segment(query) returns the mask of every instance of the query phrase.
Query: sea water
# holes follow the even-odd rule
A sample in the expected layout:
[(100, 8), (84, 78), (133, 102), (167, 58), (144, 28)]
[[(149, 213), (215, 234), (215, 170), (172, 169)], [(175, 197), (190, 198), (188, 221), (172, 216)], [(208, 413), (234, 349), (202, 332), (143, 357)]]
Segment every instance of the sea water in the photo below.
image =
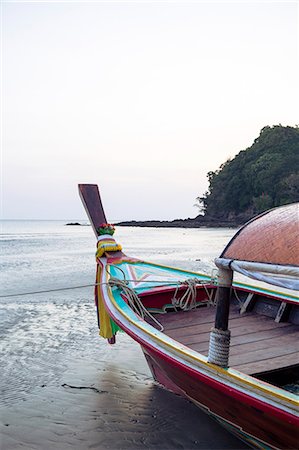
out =
[[(66, 226), (66, 221), (2, 221), (0, 238), (1, 250), (0, 345), (1, 373), (0, 384), (1, 428), (0, 449), (64, 448), (134, 449), (145, 448), (244, 448), (243, 444), (229, 434), (192, 404), (156, 385), (152, 379), (139, 346), (123, 333), (119, 335), (115, 346), (110, 346), (98, 336), (93, 294), (93, 285), (95, 278), (95, 240), (91, 226)], [(235, 231), (231, 229), (198, 229), (117, 227), (115, 238), (122, 246), (125, 253), (145, 260), (209, 274), (215, 269), (213, 262)]]

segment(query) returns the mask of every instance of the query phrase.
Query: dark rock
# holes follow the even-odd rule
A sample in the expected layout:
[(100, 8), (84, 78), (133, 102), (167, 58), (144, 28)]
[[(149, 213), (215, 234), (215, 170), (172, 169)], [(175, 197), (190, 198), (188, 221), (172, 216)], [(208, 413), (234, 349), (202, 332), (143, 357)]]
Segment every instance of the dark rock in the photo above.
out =
[(210, 218), (206, 218), (203, 216), (199, 216), (194, 219), (178, 219), (171, 221), (160, 221), (156, 220), (150, 221), (126, 221), (115, 224), (118, 226), (147, 227), (157, 227), (180, 228), (184, 228), (219, 227), (237, 227), (243, 224), (235, 221), (223, 220), (216, 219)]

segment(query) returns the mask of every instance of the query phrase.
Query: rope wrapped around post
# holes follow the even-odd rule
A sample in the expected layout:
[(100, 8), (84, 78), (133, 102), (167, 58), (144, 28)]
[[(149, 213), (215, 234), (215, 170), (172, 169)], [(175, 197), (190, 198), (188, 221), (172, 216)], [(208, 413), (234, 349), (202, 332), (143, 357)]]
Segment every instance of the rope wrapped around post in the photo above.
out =
[(209, 346), (208, 361), (221, 367), (227, 367), (229, 358), (230, 338), (230, 330), (220, 330), (212, 327), (210, 334), (210, 341)]
[(223, 367), (228, 367), (230, 340), (230, 332), (228, 328), (229, 310), (231, 292), (233, 276), (232, 270), (224, 268), (220, 268), (218, 278), (217, 301), (215, 323), (210, 333), (209, 351), (208, 356), (208, 362)]

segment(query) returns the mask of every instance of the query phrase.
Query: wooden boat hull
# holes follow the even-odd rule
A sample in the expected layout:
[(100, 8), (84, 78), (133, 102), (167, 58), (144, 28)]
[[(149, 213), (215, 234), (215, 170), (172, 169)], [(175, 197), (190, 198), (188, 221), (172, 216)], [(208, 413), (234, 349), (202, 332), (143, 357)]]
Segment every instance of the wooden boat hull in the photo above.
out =
[[(183, 282), (191, 283), (192, 277), (196, 277), (196, 293), (192, 307), (200, 309), (202, 300), (201, 288), (206, 290), (207, 294), (206, 303), (213, 303), (214, 299), (207, 290), (213, 288), (210, 277), (139, 261), (125, 256), (115, 242), (111, 242), (110, 236), (101, 237), (101, 232), (109, 231), (111, 226), (106, 221), (96, 185), (80, 185), (80, 194), (98, 240), (96, 304), (99, 312), (100, 334), (113, 344), (117, 326), (124, 331), (140, 344), (148, 364), (155, 380), (166, 388), (189, 399), (249, 444), (257, 448), (286, 449), (294, 449), (298, 447), (299, 435), (298, 401), (296, 395), (282, 388), (283, 384), (267, 383), (261, 376), (264, 372), (244, 372), (244, 358), (240, 358), (243, 362), (243, 366), (228, 367), (228, 360), (223, 364), (213, 363), (203, 353), (183, 344), (184, 340), (176, 339), (156, 328), (150, 322), (156, 318), (152, 316), (147, 322), (135, 306), (139, 302), (146, 311), (160, 310), (163, 314), (170, 307), (177, 312), (171, 288), (175, 296)], [(242, 311), (245, 306), (249, 308), (252, 296), (263, 297), (260, 306), (261, 314), (268, 316), (271, 309), (278, 308), (273, 317), (281, 329), (285, 324), (278, 324), (284, 315), (292, 316), (292, 324), (299, 323), (298, 298), (288, 294), (275, 294), (262, 288), (249, 289), (223, 282), (224, 278), (218, 277), (218, 291), (246, 290), (247, 300), (240, 305)], [(296, 352), (293, 339), (287, 338), (289, 346), (287, 351), (269, 352), (270, 359), (274, 355), (284, 363), (278, 368), (288, 369)], [(232, 260), (220, 259), (222, 273), (231, 269)], [(262, 331), (264, 324), (268, 323), (265, 318), (250, 332)], [(225, 301), (227, 306), (228, 299), (218, 295), (217, 306)], [(214, 327), (227, 332), (227, 328), (216, 327), (217, 313)], [(265, 269), (266, 260), (259, 259)], [(226, 307), (227, 316), (223, 322), (228, 319), (229, 308)], [(288, 260), (283, 260), (282, 264), (288, 264)], [(251, 317), (251, 324), (255, 321), (255, 317)], [(275, 337), (280, 336), (275, 329)], [(288, 329), (293, 333), (292, 325)]]
[[(288, 402), (283, 400), (280, 394), (281, 390), (231, 369), (223, 369), (207, 362), (207, 359), (198, 354), (194, 355), (190, 349), (179, 344), (156, 330), (144, 321), (138, 319), (129, 309), (124, 301), (114, 293), (103, 290), (103, 294), (107, 310), (115, 322), (128, 334), (140, 344), (154, 379), (170, 391), (186, 397), (228, 428), (240, 438), (256, 448), (295, 449), (298, 442), (298, 418), (294, 405), (289, 406)], [(105, 280), (108, 271), (103, 267), (103, 276)]]
[(291, 417), (284, 417), (283, 421), (280, 413), (274, 409), (266, 408), (261, 405), (259, 409), (255, 404), (251, 404), (250, 397), (244, 395), (244, 399), (240, 399), (240, 396), (215, 382), (212, 378), (208, 378), (199, 372), (191, 371), (186, 367), (182, 367), (177, 361), (168, 359), (156, 352), (142, 346), (146, 359), (154, 379), (166, 388), (178, 394), (186, 397), (218, 421), (241, 439), (247, 442), (248, 444), (258, 448), (281, 448), (295, 449), (298, 444), (298, 429)]

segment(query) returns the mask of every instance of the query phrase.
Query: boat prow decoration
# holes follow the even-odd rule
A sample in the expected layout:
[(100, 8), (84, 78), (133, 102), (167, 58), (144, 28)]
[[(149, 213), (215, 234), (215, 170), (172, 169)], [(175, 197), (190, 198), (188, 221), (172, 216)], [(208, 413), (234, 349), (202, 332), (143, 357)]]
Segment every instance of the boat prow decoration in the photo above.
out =
[[(239, 231), (217, 261), (219, 272), (216, 282), (205, 275), (143, 261), (125, 255), (118, 244), (107, 231), (107, 222), (98, 190), (97, 185), (79, 185), (80, 194), (98, 241), (108, 243), (97, 255), (97, 273), (96, 300), (100, 325), (100, 334), (112, 343), (118, 330), (122, 330), (140, 344), (154, 379), (168, 389), (189, 399), (250, 445), (257, 448), (294, 449), (298, 443), (298, 395), (298, 344), (299, 298), (290, 292), (280, 292), (233, 281), (234, 271), (245, 263), (255, 267), (251, 272), (293, 283), (297, 276), (298, 260), (290, 259), (287, 248), (296, 246), (298, 228), (297, 205), (271, 211), (254, 220)], [(273, 246), (286, 249), (283, 258), (278, 250), (272, 260)], [(280, 270), (279, 277), (275, 271), (278, 266)]]

